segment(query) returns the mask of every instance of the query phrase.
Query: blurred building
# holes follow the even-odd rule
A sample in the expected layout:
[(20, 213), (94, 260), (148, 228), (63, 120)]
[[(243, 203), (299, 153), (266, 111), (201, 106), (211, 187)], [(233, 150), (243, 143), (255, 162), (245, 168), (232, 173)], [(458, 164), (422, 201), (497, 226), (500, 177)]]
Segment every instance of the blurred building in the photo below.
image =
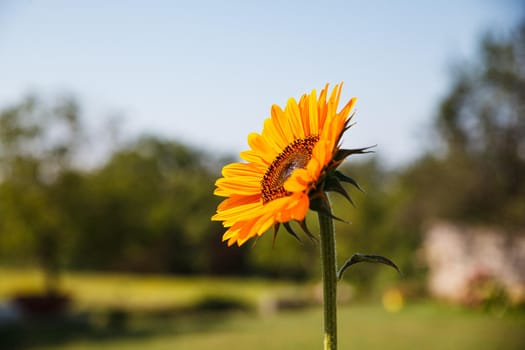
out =
[(525, 301), (525, 234), (517, 234), (511, 235), (496, 229), (481, 227), (467, 227), (441, 222), (431, 226), (425, 236), (423, 247), (424, 256), (429, 268), (428, 284), (429, 292), (434, 296), (442, 299), (474, 305), (495, 297), (504, 298), (513, 303)]

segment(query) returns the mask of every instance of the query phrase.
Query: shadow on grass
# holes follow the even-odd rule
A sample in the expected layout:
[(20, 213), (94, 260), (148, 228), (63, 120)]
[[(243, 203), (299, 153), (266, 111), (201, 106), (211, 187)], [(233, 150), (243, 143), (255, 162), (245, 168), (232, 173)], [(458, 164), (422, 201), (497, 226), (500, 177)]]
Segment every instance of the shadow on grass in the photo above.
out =
[(176, 309), (149, 310), (128, 310), (121, 308), (117, 308), (79, 313), (71, 313), (60, 316), (41, 318), (25, 318), (18, 321), (0, 325), (0, 349), (28, 349), (38, 346), (51, 347), (74, 341), (83, 341), (93, 343), (111, 341), (118, 339), (129, 339), (153, 337), (164, 334), (175, 335), (210, 331), (219, 327), (223, 322), (235, 312), (253, 312), (251, 308), (235, 300), (223, 298), (206, 298), (192, 307)]

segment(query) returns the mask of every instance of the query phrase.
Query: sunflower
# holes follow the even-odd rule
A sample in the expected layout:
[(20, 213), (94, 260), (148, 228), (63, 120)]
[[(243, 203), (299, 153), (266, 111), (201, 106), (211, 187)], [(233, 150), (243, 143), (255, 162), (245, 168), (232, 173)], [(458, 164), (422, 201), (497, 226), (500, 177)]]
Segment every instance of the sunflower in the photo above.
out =
[(323, 197), (326, 191), (337, 191), (349, 198), (339, 181), (348, 182), (358, 186), (352, 179), (335, 170), (338, 165), (350, 154), (366, 152), (366, 148), (347, 150), (340, 149), (341, 135), (350, 127), (351, 114), (356, 98), (351, 98), (339, 112), (337, 110), (343, 84), (337, 84), (329, 94), (328, 83), (317, 96), (315, 89), (309, 94), (304, 94), (298, 102), (290, 97), (284, 110), (274, 104), (271, 109), (271, 117), (265, 120), (262, 134), (252, 133), (248, 136), (249, 150), (240, 153), (240, 158), (247, 162), (237, 162), (224, 166), (221, 177), (216, 182), (215, 196), (228, 197), (220, 203), (212, 220), (221, 221), (227, 229), (222, 238), (230, 246), (234, 244), (241, 245), (251, 238), (260, 236), (273, 226), (277, 229), (282, 222), (290, 233), (288, 222), (295, 220), (303, 225), (308, 208), (319, 210), (323, 207), (315, 204), (316, 198)]

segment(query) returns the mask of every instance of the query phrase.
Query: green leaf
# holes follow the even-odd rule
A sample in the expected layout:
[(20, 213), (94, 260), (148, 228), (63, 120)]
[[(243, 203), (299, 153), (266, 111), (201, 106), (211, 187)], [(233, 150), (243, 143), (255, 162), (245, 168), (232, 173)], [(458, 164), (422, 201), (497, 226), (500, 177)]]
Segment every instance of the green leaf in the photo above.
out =
[(390, 266), (396, 270), (400, 275), (401, 272), (395, 263), (389, 259), (379, 255), (374, 255), (355, 253), (351, 258), (347, 260), (337, 273), (338, 280), (341, 279), (345, 270), (352, 265), (362, 262), (378, 263)]

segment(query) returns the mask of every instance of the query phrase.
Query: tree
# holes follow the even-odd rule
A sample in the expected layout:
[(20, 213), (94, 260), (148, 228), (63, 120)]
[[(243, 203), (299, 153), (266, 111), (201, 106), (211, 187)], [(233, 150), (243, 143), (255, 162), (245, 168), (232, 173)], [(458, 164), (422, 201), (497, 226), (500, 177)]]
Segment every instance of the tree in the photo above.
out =
[(419, 213), (418, 218), (447, 218), (459, 221), (489, 224), (516, 228), (525, 226), (525, 166), (525, 22), (507, 39), (488, 34), (483, 40), (480, 49), (479, 60), (458, 66), (452, 88), (442, 101), (435, 122), (438, 138), (444, 147), (441, 155), (427, 154), (404, 173), (404, 184), (413, 186), (413, 210)]
[(244, 265), (238, 263), (245, 255), (239, 251), (237, 255), (223, 255), (220, 238), (223, 227), (209, 220), (219, 201), (213, 194), (213, 185), (218, 167), (207, 154), (177, 142), (150, 136), (144, 136), (117, 150), (104, 165), (85, 175), (81, 196), (82, 208), (77, 209), (76, 222), (82, 228), (73, 248), (72, 265), (76, 267), (136, 271), (140, 272), (207, 273), (224, 272), (233, 267), (230, 273), (240, 272)]
[(76, 178), (72, 163), (79, 144), (82, 140), (82, 130), (79, 117), (79, 107), (72, 98), (61, 99), (51, 106), (45, 104), (32, 97), (28, 97), (20, 103), (1, 112), (0, 119), (0, 245), (4, 251), (10, 251), (19, 255), (34, 258), (44, 271), (46, 292), (51, 293), (55, 292), (58, 286), (58, 274), (62, 261), (64, 249), (75, 226), (68, 213), (67, 205), (72, 201), (71, 193), (66, 187), (73, 186)]

